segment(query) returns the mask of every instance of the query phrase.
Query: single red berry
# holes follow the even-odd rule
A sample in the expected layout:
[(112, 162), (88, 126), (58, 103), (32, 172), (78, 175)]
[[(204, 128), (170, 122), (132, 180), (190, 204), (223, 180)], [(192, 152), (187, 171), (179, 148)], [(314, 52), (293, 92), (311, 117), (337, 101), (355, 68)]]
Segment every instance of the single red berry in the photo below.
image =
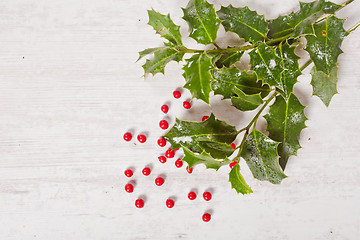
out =
[(157, 142), (160, 147), (164, 147), (166, 144), (166, 140), (163, 138), (159, 138)]
[(166, 129), (168, 128), (168, 122), (165, 120), (161, 120), (159, 123), (160, 128), (165, 130)]
[(161, 106), (161, 111), (166, 114), (168, 112), (169, 108), (166, 104), (165, 104)]
[(186, 109), (190, 109), (191, 107), (191, 106), (190, 102), (186, 101), (183, 102), (183, 107)]
[(171, 149), (169, 149), (165, 152), (165, 156), (168, 158), (173, 158), (175, 156), (175, 152)]
[(130, 169), (126, 169), (128, 170), (125, 170), (124, 174), (125, 172), (125, 176), (130, 177), (134, 176), (133, 175), (133, 171)]
[(147, 142), (146, 141), (146, 136), (141, 134), (137, 136), (138, 141), (141, 143)]
[(197, 199), (195, 198), (197, 197), (195, 192), (189, 192), (188, 194), (188, 198), (191, 200)]
[(193, 170), (193, 168), (189, 168), (187, 165), (186, 169), (189, 174), (191, 174)]
[(164, 181), (165, 180), (161, 177), (159, 177), (155, 179), (155, 183), (158, 187), (159, 186), (163, 185)]
[(128, 132), (126, 133), (125, 133), (123, 137), (125, 141), (130, 141), (132, 138), (132, 134)]
[(173, 92), (174, 99), (175, 98), (177, 99), (181, 97), (181, 92), (176, 90), (176, 91)]
[(134, 188), (132, 184), (126, 184), (125, 187), (125, 191), (129, 193), (132, 193)]
[(230, 146), (234, 149), (236, 148), (236, 146), (233, 142)]
[(208, 116), (203, 116), (202, 119), (202, 121), (204, 121), (208, 119), (210, 117)]
[(231, 169), (238, 163), (235, 161), (231, 163), (230, 162), (229, 166)]
[(143, 175), (147, 176), (150, 175), (151, 171), (150, 168), (147, 167), (142, 170)]
[(166, 163), (167, 160), (165, 156), (161, 156), (159, 157), (158, 158), (161, 163)]
[(183, 165), (183, 161), (180, 159), (179, 159), (175, 161), (175, 165), (177, 168), (181, 168)]
[(135, 202), (135, 206), (138, 208), (143, 208), (144, 207), (144, 203), (143, 199), (137, 199)]
[(204, 213), (202, 217), (202, 220), (205, 222), (209, 222), (211, 219), (211, 215), (208, 213)]
[(204, 200), (209, 201), (211, 200), (212, 196), (213, 195), (209, 192), (204, 192), (203, 195)]
[(174, 206), (174, 200), (170, 199), (167, 199), (166, 204), (167, 207), (169, 208), (173, 208)]

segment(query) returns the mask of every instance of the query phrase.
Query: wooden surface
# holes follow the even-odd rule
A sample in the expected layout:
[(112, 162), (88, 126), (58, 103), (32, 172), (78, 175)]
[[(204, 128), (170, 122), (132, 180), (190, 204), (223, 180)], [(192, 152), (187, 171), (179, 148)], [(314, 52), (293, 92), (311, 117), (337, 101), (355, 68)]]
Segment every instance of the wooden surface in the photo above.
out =
[[(135, 63), (137, 52), (146, 48), (160, 46), (162, 41), (147, 24), (147, 9), (153, 8), (163, 13), (169, 13), (185, 35), (188, 28), (181, 16), (187, 1), (142, 0), (130, 1), (95, 0), (81, 1), (59, 0), (45, 1), (5, 0), (0, 2), (0, 225), (0, 239), (7, 240), (49, 239), (53, 240), (74, 239), (78, 240), (143, 239), (274, 239), (278, 240), (307, 239), (358, 239), (360, 232), (360, 169), (359, 165), (360, 97), (360, 29), (345, 39), (342, 48), (345, 53), (340, 56), (338, 93), (327, 109), (317, 97), (311, 97), (309, 69), (301, 76), (295, 90), (301, 102), (306, 105), (307, 128), (302, 132), (300, 142), (303, 148), (291, 159), (285, 173), (289, 176), (280, 186), (254, 180), (246, 166), (242, 163), (243, 174), (255, 193), (247, 196), (237, 195), (227, 181), (228, 166), (221, 168), (218, 173), (198, 165), (190, 176), (184, 169), (176, 169), (172, 160), (162, 165), (156, 159), (164, 150), (156, 146), (156, 139), (163, 133), (158, 127), (159, 120), (163, 118), (160, 107), (163, 103), (170, 103), (170, 110), (166, 118), (173, 124), (175, 116), (188, 120), (197, 120), (213, 111), (217, 117), (239, 127), (245, 126), (254, 113), (244, 114), (236, 113), (227, 101), (220, 101), (220, 97), (212, 97), (210, 107), (199, 101), (194, 101), (192, 110), (182, 110), (181, 103), (191, 95), (185, 90), (180, 100), (173, 100), (171, 92), (184, 84), (180, 67), (177, 63), (170, 63), (166, 69), (166, 75), (157, 75), (143, 80), (141, 63)], [(271, 19), (299, 7), (295, 0), (241, 1), (225, 1), (213, 0), (217, 9), (222, 5), (244, 6), (248, 1), (251, 8)], [(348, 18), (345, 26), (349, 28), (359, 20), (360, 2), (356, 1), (340, 12), (339, 16)], [(127, 129), (137, 134), (144, 131), (148, 136), (146, 144), (125, 143), (121, 137)], [(128, 167), (134, 167), (135, 192), (127, 195), (123, 188), (128, 181), (122, 173)], [(235, 36), (221, 30), (219, 44), (223, 46)], [(133, 200), (142, 195), (147, 199), (143, 209), (135, 209)], [(154, 178), (159, 175), (166, 176), (164, 187), (155, 187)], [(213, 192), (213, 200), (206, 202), (200, 197), (207, 188)], [(192, 203), (185, 197), (192, 188), (200, 195)], [(213, 219), (208, 223), (203, 223), (200, 216), (206, 211), (211, 211)], [(148, 164), (154, 170), (149, 177), (141, 176), (141, 169)], [(165, 200), (171, 196), (177, 200), (172, 210), (165, 207)], [(184, 41), (187, 46), (202, 48), (186, 37)], [(259, 126), (264, 129), (264, 119)], [(302, 50), (299, 55), (307, 56)]]

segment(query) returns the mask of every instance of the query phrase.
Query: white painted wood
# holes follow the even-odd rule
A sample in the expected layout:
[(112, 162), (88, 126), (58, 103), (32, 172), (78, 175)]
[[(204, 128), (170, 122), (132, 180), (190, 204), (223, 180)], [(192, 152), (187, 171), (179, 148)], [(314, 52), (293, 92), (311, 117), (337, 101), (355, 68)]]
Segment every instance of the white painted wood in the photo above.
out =
[[(253, 195), (241, 196), (232, 191), (227, 181), (228, 166), (220, 169), (218, 174), (199, 165), (190, 176), (184, 169), (176, 169), (172, 160), (162, 166), (156, 158), (163, 150), (156, 147), (156, 140), (162, 133), (157, 124), (163, 116), (159, 106), (168, 101), (171, 105), (168, 117), (173, 124), (175, 115), (184, 119), (200, 120), (202, 116), (209, 113), (211, 108), (196, 100), (191, 111), (182, 110), (181, 103), (191, 95), (185, 91), (181, 100), (173, 100), (170, 92), (184, 84), (179, 64), (171, 63), (166, 69), (166, 76), (159, 75), (142, 80), (142, 62), (135, 63), (138, 50), (162, 45), (162, 41), (147, 24), (147, 9), (153, 8), (163, 13), (169, 12), (184, 34), (188, 28), (181, 16), (187, 1), (142, 0), (130, 1), (95, 0), (81, 1), (59, 0), (45, 1), (5, 0), (0, 2), (0, 226), (0, 239), (8, 240), (49, 239), (53, 240), (74, 239), (98, 240), (123, 239), (279, 239), (283, 240), (302, 239), (357, 239), (360, 234), (360, 183), (359, 150), (360, 70), (358, 60), (360, 56), (360, 30), (355, 31), (344, 42), (342, 48), (345, 53), (340, 56), (338, 93), (327, 110), (317, 97), (311, 97), (310, 76), (306, 74), (300, 77), (295, 89), (302, 103), (307, 104), (308, 128), (302, 132), (300, 141), (303, 148), (291, 159), (285, 174), (289, 176), (280, 186), (254, 180), (245, 164), (241, 165), (245, 176), (254, 191)], [(259, 1), (212, 0), (218, 8), (231, 2), (235, 6), (248, 5), (270, 19), (297, 8), (296, 0), (286, 1), (275, 0)], [(240, 127), (245, 125), (252, 115), (234, 113), (228, 102), (221, 102), (219, 97), (213, 97), (211, 101), (212, 109), (218, 117)], [(360, 2), (356, 1), (339, 13), (340, 17), (349, 17), (345, 27), (350, 27), (358, 21)], [(124, 143), (122, 134), (130, 128), (137, 134), (144, 131), (150, 136), (146, 144)], [(122, 189), (128, 180), (122, 172), (130, 166), (136, 169), (134, 176), (136, 187), (134, 193), (128, 194)], [(146, 196), (146, 206), (142, 209), (135, 209), (134, 200), (141, 195)], [(153, 182), (158, 174), (166, 175), (166, 182), (163, 187), (156, 187)], [(213, 190), (213, 201), (205, 202), (200, 196), (205, 189)], [(192, 203), (185, 196), (192, 187), (198, 191), (199, 197)], [(176, 197), (176, 206), (172, 209), (165, 208), (165, 199), (170, 196)], [(201, 216), (208, 209), (214, 216), (210, 223), (202, 223)], [(154, 172), (148, 177), (141, 176), (141, 169), (150, 163)], [(183, 41), (190, 47), (199, 47), (189, 38)], [(221, 38), (220, 45), (231, 36)]]

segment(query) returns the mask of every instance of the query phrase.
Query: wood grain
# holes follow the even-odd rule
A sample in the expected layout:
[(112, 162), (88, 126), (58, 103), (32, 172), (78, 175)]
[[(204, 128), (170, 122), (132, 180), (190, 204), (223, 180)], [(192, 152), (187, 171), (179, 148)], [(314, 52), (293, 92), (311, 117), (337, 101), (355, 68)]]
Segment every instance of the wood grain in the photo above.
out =
[[(360, 70), (358, 60), (360, 56), (360, 30), (355, 31), (344, 42), (342, 48), (345, 53), (340, 56), (339, 91), (327, 110), (317, 97), (311, 97), (310, 76), (306, 74), (300, 77), (295, 89), (302, 103), (309, 106), (306, 110), (308, 128), (302, 132), (300, 142), (303, 148), (298, 152), (298, 156), (290, 158), (286, 173), (289, 177), (279, 186), (254, 180), (246, 165), (240, 165), (255, 194), (238, 197), (227, 182), (228, 167), (224, 167), (216, 173), (199, 165), (190, 176), (184, 169), (176, 169), (172, 160), (163, 165), (157, 162), (157, 156), (165, 151), (156, 146), (156, 140), (163, 132), (157, 127), (160, 119), (164, 118), (159, 107), (166, 102), (170, 104), (168, 119), (172, 125), (175, 116), (190, 120), (200, 120), (202, 116), (212, 111), (220, 118), (240, 127), (246, 125), (252, 114), (234, 114), (229, 102), (220, 100), (218, 96), (211, 98), (211, 108), (200, 101), (195, 101), (191, 110), (183, 110), (180, 103), (191, 96), (186, 90), (180, 100), (173, 100), (171, 92), (184, 84), (180, 65), (172, 62), (166, 69), (166, 76), (159, 75), (143, 80), (141, 62), (136, 64), (137, 52), (146, 48), (160, 46), (162, 41), (147, 24), (147, 9), (153, 8), (163, 13), (169, 12), (176, 23), (181, 25), (181, 32), (186, 33), (188, 27), (182, 19), (181, 7), (186, 7), (187, 1), (140, 0), (134, 1), (93, 0), (83, 1), (58, 0), (46, 1), (5, 0), (0, 2), (0, 237), (7, 240), (48, 239), (56, 240), (69, 239), (105, 240), (116, 239), (290, 239), (356, 239), (360, 234), (360, 190), (359, 143), (360, 121)], [(217, 8), (232, 3), (235, 7), (247, 4), (252, 8), (272, 19), (297, 7), (297, 1), (224, 1), (213, 0)], [(359, 2), (356, 1), (339, 13), (340, 17), (349, 17), (345, 26), (350, 27), (358, 21)], [(137, 134), (145, 132), (149, 138), (146, 144), (125, 143), (121, 137), (127, 129)], [(135, 193), (128, 194), (122, 189), (128, 181), (122, 173), (128, 167), (134, 167)], [(133, 202), (139, 195), (146, 198), (145, 209), (136, 209)], [(154, 178), (159, 175), (167, 176), (162, 188), (154, 186)], [(213, 193), (213, 201), (205, 202), (200, 196), (209, 188)], [(205, 225), (200, 216), (206, 211), (212, 212), (213, 220)], [(193, 203), (186, 199), (186, 194), (194, 188), (199, 196)], [(149, 177), (141, 176), (141, 169), (148, 164), (154, 169)], [(175, 208), (166, 209), (165, 200), (171, 196), (176, 198)], [(236, 40), (233, 35), (227, 34), (218, 41), (220, 45)], [(198, 47), (193, 40), (187, 38), (183, 41), (189, 46)], [(222, 28), (218, 34), (225, 34)]]

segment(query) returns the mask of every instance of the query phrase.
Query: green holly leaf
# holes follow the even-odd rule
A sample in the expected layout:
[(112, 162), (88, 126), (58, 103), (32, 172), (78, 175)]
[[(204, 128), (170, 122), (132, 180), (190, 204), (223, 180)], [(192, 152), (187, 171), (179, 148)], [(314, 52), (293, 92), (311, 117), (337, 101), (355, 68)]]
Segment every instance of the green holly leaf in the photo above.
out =
[(164, 74), (164, 69), (167, 63), (171, 61), (175, 61), (177, 62), (181, 61), (184, 55), (184, 53), (180, 52), (173, 48), (168, 47), (166, 48), (158, 48), (160, 49), (154, 51), (154, 56), (150, 61), (148, 58), (143, 66), (142, 64), (145, 74), (150, 73), (153, 75), (160, 73)]
[(163, 37), (171, 42), (176, 45), (182, 45), (182, 43), (180, 31), (180, 26), (174, 24), (170, 17), (170, 14), (166, 15), (163, 15), (156, 11), (152, 9), (153, 10), (148, 10), (149, 20), (148, 24), (153, 27), (155, 31)]
[(160, 47), (156, 48), (149, 48), (139, 52), (139, 58), (136, 60), (138, 61), (143, 58), (143, 57), (147, 55), (152, 54), (157, 51), (161, 49), (166, 49), (163, 47)]
[(284, 70), (281, 73), (281, 80), (283, 88), (283, 90), (279, 90), (279, 91), (284, 98), (287, 99), (293, 91), (293, 87), (294, 85), (297, 81), (297, 77), (301, 75), (301, 70), (300, 72), (298, 61), (299, 57), (294, 53), (296, 46), (291, 46), (287, 43), (283, 44), (280, 44), (278, 48), (276, 49), (276, 53), (281, 59), (281, 65)]
[(292, 155), (297, 155), (297, 150), (301, 148), (298, 139), (303, 128), (305, 128), (305, 122), (307, 119), (304, 114), (304, 110), (305, 106), (302, 105), (294, 94), (290, 94), (289, 98), (285, 100), (284, 98), (279, 95), (276, 99), (274, 103), (270, 108), (270, 110), (268, 114), (263, 117), (267, 120), (267, 130), (269, 133), (269, 137), (274, 140), (280, 142), (278, 149), (278, 152), (280, 156), (280, 165), (284, 170), (288, 159)]
[(276, 39), (279, 38), (284, 37), (291, 34), (293, 32), (293, 28), (288, 24), (288, 16), (279, 16), (278, 18), (274, 19), (268, 21), (268, 29), (269, 27), (268, 37), (272, 39)]
[(190, 37), (194, 38), (198, 43), (205, 44), (209, 44), (214, 43), (216, 38), (219, 27), (221, 21), (217, 18), (215, 10), (212, 4), (210, 4), (205, 0), (190, 0), (186, 8), (182, 8), (184, 14), (183, 19), (187, 21), (189, 25), (190, 31)]
[(246, 138), (244, 146), (241, 155), (245, 160), (255, 178), (261, 180), (266, 180), (274, 184), (279, 184), (283, 179), (287, 177), (283, 172), (279, 164), (279, 157), (277, 153), (277, 149), (279, 142), (274, 141), (268, 137), (257, 130), (253, 130), (251, 134)]
[(306, 36), (307, 42), (305, 49), (309, 54), (315, 65), (317, 71), (321, 71), (328, 75), (329, 75), (333, 68), (337, 66), (337, 61), (338, 57), (342, 52), (340, 46), (343, 40), (349, 33), (343, 28), (344, 19), (340, 19), (334, 16), (330, 16), (323, 21), (317, 24), (313, 25), (315, 32), (315, 36)]
[(209, 104), (209, 94), (212, 90), (211, 85), (212, 76), (211, 75), (210, 70), (214, 68), (211, 59), (205, 53), (197, 54), (193, 55), (190, 59), (186, 59), (186, 63), (184, 67), (183, 66), (184, 73), (183, 75), (187, 82), (183, 87), (189, 89), (191, 93), (194, 98), (200, 99)]
[(242, 111), (250, 111), (255, 109), (263, 103), (260, 93), (256, 94), (248, 95), (239, 89), (235, 87), (234, 89), (234, 93), (238, 96), (234, 97), (232, 97), (231, 100), (232, 104), (238, 109)]
[(337, 9), (341, 7), (341, 6), (326, 0), (318, 0), (310, 3), (300, 2), (300, 10), (297, 12), (288, 16), (288, 22), (290, 26), (294, 29), (293, 36), (298, 36), (310, 34), (314, 33), (312, 26), (313, 23), (318, 19), (325, 13), (333, 14)]
[(213, 158), (220, 159), (224, 159), (229, 156), (234, 152), (234, 149), (228, 144), (219, 142), (209, 141), (205, 140), (207, 141), (198, 141), (198, 144), (202, 150), (203, 149), (206, 152), (210, 154)]
[(226, 122), (215, 119), (215, 117), (212, 113), (206, 121), (198, 122), (184, 121), (177, 119), (174, 125), (169, 132), (164, 135), (164, 138), (169, 142), (170, 142), (173, 148), (177, 148), (183, 146), (189, 148), (193, 151), (197, 152), (201, 152), (202, 150), (198, 145), (198, 141), (209, 141), (220, 142), (230, 144), (234, 141), (237, 135), (237, 131), (235, 127), (227, 124)]
[(257, 74), (258, 79), (260, 79), (266, 84), (270, 86), (274, 86), (280, 90), (284, 90), (283, 84), (281, 80), (281, 72), (284, 70), (282, 66), (281, 58), (277, 56), (273, 47), (269, 46), (264, 43), (262, 43), (255, 49), (250, 52), (251, 69)]
[(203, 163), (206, 167), (207, 168), (211, 168), (216, 170), (217, 171), (221, 166), (229, 164), (232, 161), (226, 158), (225, 160), (221, 161), (215, 160), (215, 159), (211, 157), (211, 155), (204, 151), (200, 154), (192, 152), (191, 150), (184, 146), (182, 146), (184, 152), (184, 156), (181, 161), (184, 161), (188, 163), (188, 167), (190, 168), (198, 164), (199, 164)]
[(218, 70), (212, 71), (213, 81), (210, 87), (214, 90), (214, 94), (218, 94), (223, 96), (225, 98), (229, 98), (238, 96), (234, 92), (235, 87), (242, 91), (246, 94), (250, 95), (260, 93), (262, 97), (267, 96), (270, 91), (269, 87), (266, 85), (262, 85), (261, 81), (258, 81), (255, 73), (250, 74), (244, 71), (242, 71), (236, 68), (225, 68), (225, 67)]
[(237, 193), (239, 193), (243, 194), (243, 195), (252, 193), (253, 192), (252, 190), (245, 181), (243, 177), (240, 173), (240, 168), (239, 164), (236, 164), (231, 170), (229, 174), (229, 182), (231, 183), (231, 187), (237, 191)]
[(320, 71), (315, 71), (315, 67), (313, 68), (311, 73), (312, 75), (312, 79), (311, 84), (313, 87), (313, 95), (315, 95), (319, 97), (324, 104), (328, 107), (332, 98), (337, 93), (337, 84), (338, 80), (337, 73), (338, 69), (336, 66), (331, 69), (330, 75), (326, 75), (326, 74)]
[(230, 31), (236, 33), (240, 38), (244, 38), (246, 42), (250, 42), (254, 43), (260, 41), (264, 41), (267, 37), (268, 30), (267, 23), (263, 15), (258, 15), (255, 11), (251, 11), (247, 6), (242, 8), (236, 8), (231, 5), (227, 7), (222, 7), (217, 13), (219, 17), (223, 22), (222, 23), (226, 31)]
[(269, 37), (274, 38), (278, 38), (286, 36), (292, 32), (291, 37), (295, 38), (301, 36), (314, 33), (312, 26), (313, 23), (318, 19), (325, 13), (332, 14), (342, 6), (326, 0), (317, 0), (319, 1), (308, 2), (310, 3), (300, 2), (300, 9), (298, 12), (292, 13), (286, 16), (281, 16), (269, 22)]
[(219, 54), (219, 58), (216, 59), (215, 63), (218, 68), (228, 67), (228, 68), (235, 64), (237, 62), (239, 62), (244, 53), (244, 51), (236, 51), (238, 52), (225, 53), (221, 53)]

